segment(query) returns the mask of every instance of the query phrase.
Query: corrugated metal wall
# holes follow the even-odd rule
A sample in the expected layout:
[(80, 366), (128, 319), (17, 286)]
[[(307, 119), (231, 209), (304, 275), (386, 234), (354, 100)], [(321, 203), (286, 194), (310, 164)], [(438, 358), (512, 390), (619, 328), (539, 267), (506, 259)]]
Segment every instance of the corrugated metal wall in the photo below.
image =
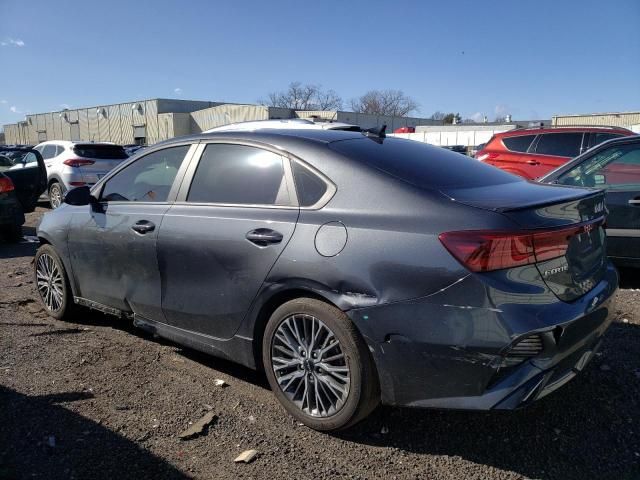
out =
[(268, 107), (268, 119), (288, 119), (294, 117), (294, 110), (286, 108), (272, 107)]
[(145, 116), (146, 126), (147, 144), (151, 145), (163, 139), (159, 134), (159, 121), (158, 106), (156, 101), (152, 100), (147, 100), (149, 101), (145, 101)]
[[(366, 128), (380, 127), (385, 123), (389, 132), (399, 127), (434, 124), (432, 120), (410, 117), (399, 117), (381, 116), (339, 111), (294, 111), (290, 109), (255, 105), (225, 104), (217, 102), (164, 99), (152, 99), (135, 102), (107, 105), (32, 115), (28, 116), (24, 126), (20, 127), (16, 124), (4, 126), (7, 143), (25, 143), (36, 144), (43, 140), (71, 139), (71, 135), (84, 141), (108, 141), (124, 144), (134, 143), (134, 126), (145, 126), (146, 144), (151, 144), (178, 135), (194, 133), (230, 123), (257, 120), (292, 118), (307, 118), (314, 117), (354, 124)], [(185, 114), (189, 116), (189, 129), (185, 131)], [(178, 116), (163, 116), (171, 112)]]
[(615, 126), (629, 128), (634, 125), (640, 124), (640, 112), (623, 112), (619, 113), (611, 113), (579, 115), (558, 115), (552, 117), (552, 125), (564, 126), (579, 125), (592, 125)]
[(269, 118), (269, 108), (264, 106), (254, 105), (221, 105), (197, 111), (191, 113), (191, 133), (199, 133), (206, 130), (231, 123), (256, 120), (265, 120)]
[(108, 141), (124, 144), (134, 143), (134, 126), (145, 126), (147, 145), (170, 137), (160, 134), (158, 116), (162, 111), (158, 106), (160, 101), (164, 110), (170, 109), (181, 114), (174, 120), (179, 123), (178, 131), (185, 135), (185, 125), (189, 112), (219, 104), (214, 102), (182, 100), (152, 99), (148, 100), (76, 109), (56, 112), (28, 115), (24, 126), (20, 127), (16, 124), (4, 125), (8, 143), (23, 143), (36, 144), (44, 140), (71, 140), (72, 129), (75, 136), (84, 141)]

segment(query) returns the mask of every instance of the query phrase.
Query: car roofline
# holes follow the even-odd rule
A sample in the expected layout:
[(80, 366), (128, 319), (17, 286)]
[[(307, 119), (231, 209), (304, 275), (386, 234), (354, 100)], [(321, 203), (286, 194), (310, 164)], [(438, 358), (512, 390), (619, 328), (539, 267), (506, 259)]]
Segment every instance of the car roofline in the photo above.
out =
[(634, 132), (625, 127), (602, 125), (568, 125), (552, 126), (546, 125), (548, 126), (530, 127), (519, 127), (514, 129), (496, 133), (496, 135), (507, 135), (513, 133), (521, 133), (525, 132), (538, 133), (545, 130), (576, 130), (583, 131), (587, 130), (594, 131), (600, 130), (607, 131), (622, 131), (633, 134)]

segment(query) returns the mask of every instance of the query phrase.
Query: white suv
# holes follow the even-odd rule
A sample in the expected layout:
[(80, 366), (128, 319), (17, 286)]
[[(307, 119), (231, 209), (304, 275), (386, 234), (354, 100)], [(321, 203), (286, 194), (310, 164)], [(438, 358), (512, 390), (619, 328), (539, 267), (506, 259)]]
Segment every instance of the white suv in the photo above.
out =
[(128, 157), (122, 146), (111, 143), (102, 143), (59, 141), (47, 141), (33, 147), (40, 152), (45, 162), (48, 180), (48, 195), (52, 208), (56, 208), (61, 204), (65, 193), (73, 188), (86, 185), (91, 186), (112, 169)]

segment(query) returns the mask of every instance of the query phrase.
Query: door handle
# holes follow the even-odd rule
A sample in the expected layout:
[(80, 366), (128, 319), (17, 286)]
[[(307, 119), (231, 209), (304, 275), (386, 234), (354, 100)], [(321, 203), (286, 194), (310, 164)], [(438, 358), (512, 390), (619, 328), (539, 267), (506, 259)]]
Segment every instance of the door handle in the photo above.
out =
[(539, 165), (540, 163), (540, 162), (533, 160), (527, 160), (526, 163), (530, 165)]
[(633, 205), (640, 205), (640, 198), (636, 198), (628, 201), (628, 204)]
[(281, 242), (284, 236), (280, 233), (270, 229), (260, 228), (251, 231), (246, 234), (246, 239), (255, 244), (259, 246), (263, 247), (267, 246), (271, 244), (277, 244)]
[(141, 220), (134, 224), (131, 228), (131, 229), (140, 234), (145, 234), (154, 230), (155, 228), (155, 224), (149, 221), (145, 220)]

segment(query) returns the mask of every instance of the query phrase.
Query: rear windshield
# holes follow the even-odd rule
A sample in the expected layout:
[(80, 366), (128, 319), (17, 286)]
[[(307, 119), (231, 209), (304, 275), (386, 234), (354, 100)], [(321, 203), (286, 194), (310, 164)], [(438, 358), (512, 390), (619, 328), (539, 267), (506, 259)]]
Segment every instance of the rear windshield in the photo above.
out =
[(380, 141), (364, 138), (362, 139), (338, 141), (328, 144), (331, 149), (348, 157), (383, 171), (402, 180), (422, 188), (461, 187), (474, 187), (522, 181), (520, 178), (466, 156), (441, 148), (416, 141), (390, 138)]
[(76, 154), (81, 157), (97, 159), (126, 159), (128, 156), (123, 148), (118, 145), (95, 145), (91, 144), (87, 145), (77, 144), (73, 149)]

